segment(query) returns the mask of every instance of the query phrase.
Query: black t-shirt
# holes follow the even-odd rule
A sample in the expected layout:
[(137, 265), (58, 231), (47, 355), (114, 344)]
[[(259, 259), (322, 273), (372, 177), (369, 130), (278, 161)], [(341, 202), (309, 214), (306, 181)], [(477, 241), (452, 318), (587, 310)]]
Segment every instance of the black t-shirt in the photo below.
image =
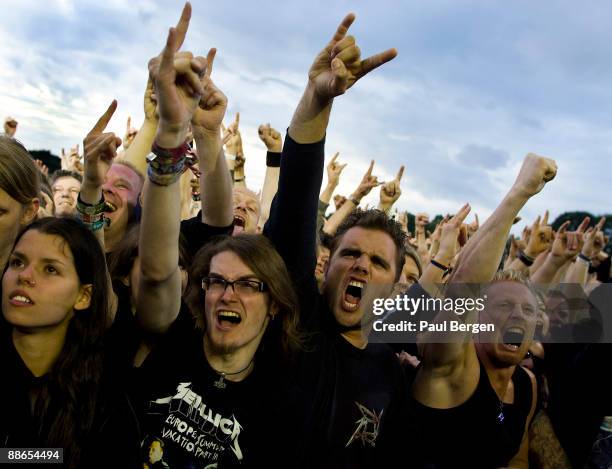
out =
[[(0, 367), (4, 376), (0, 394), (0, 446), (16, 448), (41, 448), (48, 447), (47, 440), (52, 419), (56, 416), (62, 403), (52, 401), (43, 418), (35, 415), (32, 409), (33, 402), (32, 398), (49, 385), (49, 374), (36, 378), (27, 367), (13, 345), (10, 326), (3, 322), (0, 326)], [(119, 469), (136, 467), (139, 449), (138, 423), (132, 406), (127, 397), (125, 382), (121, 382), (114, 373), (111, 366), (107, 361), (98, 390), (96, 413), (91, 431), (81, 443), (81, 460), (79, 467), (90, 469), (111, 467)], [(64, 461), (69, 462), (69, 455), (64, 452)], [(91, 396), (78, 396), (82, 399), (91, 399)]]
[[(391, 467), (395, 464), (405, 467), (409, 462), (406, 457), (411, 435), (408, 407), (409, 390), (397, 358), (387, 345), (381, 344), (370, 344), (363, 350), (358, 349), (341, 337), (323, 297), (319, 295), (314, 277), (318, 196), (322, 178), (324, 142), (302, 145), (295, 142), (287, 134), (283, 151), (278, 189), (264, 233), (273, 243), (285, 262), (298, 291), (302, 327), (311, 335), (296, 370), (298, 382), (310, 399), (305, 408), (308, 414), (305, 452), (297, 458), (294, 467), (339, 468), (364, 468)], [(404, 462), (396, 453), (401, 446)]]
[[(136, 401), (140, 403), (139, 411), (143, 437), (141, 445), (143, 464), (147, 464), (152, 445), (163, 448), (163, 460), (170, 468), (241, 467), (293, 467), (290, 459), (301, 442), (296, 428), (303, 419), (294, 414), (299, 407), (294, 405), (295, 390), (285, 385), (282, 370), (271, 365), (266, 358), (256, 354), (253, 371), (247, 378), (239, 382), (224, 381), (209, 365), (203, 352), (203, 332), (196, 329), (192, 318), (181, 314), (161, 341), (134, 374)], [(216, 384), (222, 381), (225, 386), (219, 389)]]
[(233, 223), (226, 227), (216, 227), (208, 225), (202, 222), (202, 213), (201, 210), (196, 216), (186, 220), (181, 221), (180, 228), (180, 233), (183, 238), (189, 258), (192, 259), (202, 246), (203, 247), (213, 236), (226, 235), (231, 235), (233, 230)]

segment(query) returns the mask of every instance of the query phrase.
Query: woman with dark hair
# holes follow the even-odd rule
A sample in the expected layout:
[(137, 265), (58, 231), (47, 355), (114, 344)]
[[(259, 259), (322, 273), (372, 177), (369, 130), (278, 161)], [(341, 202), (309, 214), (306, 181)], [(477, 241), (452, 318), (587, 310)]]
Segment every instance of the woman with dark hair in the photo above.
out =
[(4, 136), (0, 136), (0, 268), (4, 268), (15, 241), (20, 230), (34, 220), (38, 211), (41, 174), (28, 152), (17, 140)]
[(72, 219), (44, 218), (33, 223), (18, 237), (2, 279), (2, 307), (3, 319), (0, 323), (0, 364), (4, 377), (0, 393), (1, 412), (0, 437), (3, 446), (16, 448), (31, 447), (63, 448), (66, 467), (99, 467), (109, 462), (105, 455), (127, 461), (138, 451), (135, 419), (130, 416), (130, 407), (122, 393), (115, 391), (104, 366), (104, 335), (109, 313), (104, 255), (96, 238), (84, 225)]

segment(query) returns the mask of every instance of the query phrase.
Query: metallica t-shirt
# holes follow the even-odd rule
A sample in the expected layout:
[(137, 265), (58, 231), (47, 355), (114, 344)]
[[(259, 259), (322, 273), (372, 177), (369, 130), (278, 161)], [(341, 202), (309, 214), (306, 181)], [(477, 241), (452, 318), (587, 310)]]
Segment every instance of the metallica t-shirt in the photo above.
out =
[(181, 314), (158, 345), (147, 358), (140, 369), (135, 370), (134, 394), (139, 405), (142, 439), (141, 446), (143, 467), (193, 468), (272, 467), (286, 465), (291, 446), (300, 442), (293, 430), (301, 419), (293, 416), (292, 391), (280, 382), (278, 373), (266, 366), (264, 357), (256, 356), (253, 372), (241, 382), (232, 382), (222, 378), (209, 366), (204, 354), (202, 332), (197, 330), (191, 318)]

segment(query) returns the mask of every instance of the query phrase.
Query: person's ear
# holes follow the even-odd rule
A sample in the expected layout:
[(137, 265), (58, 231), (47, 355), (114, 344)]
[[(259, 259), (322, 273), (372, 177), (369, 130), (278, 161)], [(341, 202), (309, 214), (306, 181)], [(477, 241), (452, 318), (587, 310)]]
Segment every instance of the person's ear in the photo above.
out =
[(29, 225), (35, 218), (38, 212), (40, 205), (40, 201), (38, 197), (34, 197), (24, 208), (20, 220), (20, 225), (25, 226)]
[(270, 320), (275, 320), (275, 319), (278, 314), (279, 308), (276, 302), (272, 301), (270, 306), (269, 308), (269, 312)]
[(129, 275), (125, 275), (127, 276), (121, 278), (120, 280), (123, 285), (127, 287), (130, 287), (130, 277)]
[(90, 284), (80, 286), (80, 291), (76, 301), (73, 308), (76, 310), (84, 310), (90, 307), (91, 301), (92, 296), (93, 288), (91, 284)]

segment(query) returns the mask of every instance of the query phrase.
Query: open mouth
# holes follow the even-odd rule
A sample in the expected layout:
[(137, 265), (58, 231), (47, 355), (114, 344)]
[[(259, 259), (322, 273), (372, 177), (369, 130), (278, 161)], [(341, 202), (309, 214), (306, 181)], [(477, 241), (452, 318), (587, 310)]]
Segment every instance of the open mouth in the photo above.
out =
[(11, 304), (18, 306), (29, 305), (33, 305), (34, 303), (29, 297), (23, 294), (15, 294), (9, 297), (9, 299)]
[(238, 215), (234, 215), (234, 226), (242, 227), (244, 229), (246, 224), (246, 220), (245, 218)]
[(511, 327), (506, 329), (503, 335), (503, 343), (504, 347), (508, 349), (513, 351), (517, 351), (520, 347), (522, 345), (525, 333), (524, 329), (517, 327)]
[(112, 203), (108, 201), (105, 201), (105, 205), (104, 210), (105, 213), (112, 213), (116, 211), (117, 210), (117, 206)]
[(343, 308), (348, 311), (355, 311), (359, 306), (360, 301), (362, 297), (363, 290), (365, 287), (365, 283), (360, 281), (355, 280), (351, 280), (346, 288), (345, 292), (343, 296)]
[(217, 312), (217, 320), (219, 324), (222, 328), (229, 328), (234, 326), (240, 324), (242, 320), (241, 316), (237, 313), (233, 311), (227, 311), (223, 310)]

